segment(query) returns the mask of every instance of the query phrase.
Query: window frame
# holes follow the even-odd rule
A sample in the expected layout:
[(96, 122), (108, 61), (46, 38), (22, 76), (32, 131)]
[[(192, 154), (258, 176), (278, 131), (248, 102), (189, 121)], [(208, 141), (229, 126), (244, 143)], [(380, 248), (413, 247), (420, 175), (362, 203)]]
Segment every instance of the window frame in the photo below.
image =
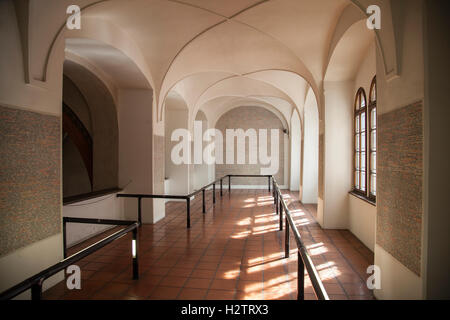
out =
[[(368, 107), (367, 98), (364, 88), (360, 87), (356, 94), (353, 109), (354, 116), (353, 117), (353, 192), (363, 197), (367, 197), (367, 192), (368, 188), (367, 181), (368, 183), (367, 170), (368, 165), (367, 158), (367, 111)], [(356, 188), (356, 172), (359, 171), (360, 173), (359, 180), (359, 184), (361, 188), (361, 172), (363, 171), (361, 168), (361, 155), (359, 158), (359, 164), (360, 170), (357, 170), (356, 163), (356, 156), (357, 150), (356, 137), (358, 133), (356, 131), (356, 120), (358, 116), (360, 116), (359, 125), (360, 129), (359, 134), (359, 152), (361, 153), (362, 140), (361, 138), (362, 134), (361, 127), (361, 117), (363, 113), (365, 116), (365, 131), (366, 135), (365, 154), (366, 161), (365, 176), (365, 185), (366, 189), (365, 191), (360, 188)], [(364, 98), (365, 104), (365, 108), (359, 108), (361, 104), (359, 99), (360, 97)], [(357, 110), (357, 105), (359, 106)]]
[[(371, 191), (372, 181), (372, 155), (374, 152), (377, 160), (378, 150), (377, 145), (378, 141), (377, 134), (378, 134), (377, 107), (377, 97), (378, 99), (377, 87), (376, 74), (371, 83), (369, 96), (368, 115), (369, 128), (368, 126), (369, 136), (368, 140), (369, 144), (369, 150), (368, 154), (369, 158), (368, 175), (368, 179), (369, 183), (368, 188), (368, 192), (367, 194), (370, 201), (376, 202), (376, 192), (377, 188), (375, 188), (375, 195), (373, 195)], [(375, 129), (372, 129), (372, 110), (375, 109)], [(372, 141), (371, 137), (374, 130), (376, 137), (375, 139), (376, 143), (374, 150), (372, 147)], [(375, 99), (372, 95), (375, 88)], [(377, 175), (377, 171), (375, 167), (375, 176)]]
[[(353, 167), (353, 187), (350, 193), (376, 206), (376, 194), (372, 195), (371, 189), (372, 179), (371, 175), (373, 171), (371, 170), (372, 166), (372, 154), (376, 153), (375, 158), (377, 155), (378, 150), (377, 145), (373, 148), (371, 138), (373, 130), (377, 136), (378, 122), (379, 121), (374, 122), (376, 127), (372, 128), (372, 110), (375, 109), (375, 117), (377, 117), (377, 99), (378, 95), (377, 91), (376, 74), (371, 82), (369, 94), (369, 101), (363, 87), (360, 87), (357, 91), (353, 106)], [(362, 133), (365, 133), (365, 169), (362, 170), (361, 165), (361, 159)], [(357, 148), (357, 143), (356, 138), (358, 134), (359, 136), (359, 170), (357, 168), (356, 158), (358, 153)], [(361, 183), (362, 171), (365, 174), (365, 192), (361, 187)], [(362, 129), (361, 122), (363, 113), (365, 117), (365, 131), (360, 130)], [(359, 171), (359, 188), (356, 187), (356, 175)], [(365, 103), (365, 108), (360, 108), (361, 105), (360, 98), (364, 99)], [(359, 117), (359, 132), (357, 132), (356, 124), (358, 115)], [(373, 97), (373, 91), (375, 87), (375, 97)], [(375, 142), (379, 143), (376, 135)], [(377, 172), (375, 167), (375, 176)]]

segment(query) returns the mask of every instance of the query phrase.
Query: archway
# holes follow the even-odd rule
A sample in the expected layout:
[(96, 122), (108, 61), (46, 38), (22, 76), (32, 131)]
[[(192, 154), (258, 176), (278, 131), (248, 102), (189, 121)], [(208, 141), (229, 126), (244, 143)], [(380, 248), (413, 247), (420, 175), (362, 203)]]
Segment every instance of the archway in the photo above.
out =
[[(63, 101), (66, 106), (65, 118), (74, 119), (71, 123), (87, 136), (85, 140), (91, 139), (92, 168), (84, 160), (84, 166), (89, 178), (91, 186), (90, 190), (87, 188), (82, 163), (79, 162), (79, 157), (86, 158), (85, 154), (90, 152), (80, 148), (81, 144), (74, 136), (66, 135), (63, 147), (63, 163), (67, 165), (63, 167), (64, 174), (63, 178), (64, 190), (64, 197), (80, 195), (80, 194), (118, 188), (118, 145), (119, 141), (117, 112), (113, 97), (107, 88), (97, 76), (84, 67), (70, 60), (65, 60), (64, 67)], [(69, 133), (68, 128), (63, 126), (63, 132)], [(69, 113), (72, 117), (67, 116)]]

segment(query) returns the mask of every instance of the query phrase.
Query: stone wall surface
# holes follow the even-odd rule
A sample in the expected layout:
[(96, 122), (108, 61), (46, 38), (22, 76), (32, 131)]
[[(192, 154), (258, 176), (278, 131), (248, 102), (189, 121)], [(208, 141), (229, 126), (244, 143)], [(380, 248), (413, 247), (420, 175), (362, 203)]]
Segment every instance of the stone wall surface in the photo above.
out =
[[(223, 160), (224, 164), (216, 164), (216, 179), (228, 174), (233, 174), (237, 175), (242, 174), (257, 175), (261, 174), (261, 168), (269, 167), (260, 163), (259, 164), (249, 164), (249, 140), (247, 137), (245, 146), (246, 158), (245, 165), (237, 165), (237, 145), (236, 138), (234, 146), (235, 164), (226, 164), (226, 129), (230, 129), (234, 130), (239, 129), (246, 131), (249, 129), (255, 129), (257, 133), (261, 129), (267, 129), (267, 153), (271, 156), (271, 129), (275, 129), (279, 130), (279, 139), (278, 143), (279, 151), (279, 158), (278, 156), (279, 166), (278, 171), (275, 175), (277, 181), (280, 186), (285, 184), (284, 178), (285, 154), (285, 145), (284, 140), (283, 125), (280, 119), (273, 113), (261, 107), (238, 107), (228, 112), (221, 117), (216, 124), (216, 128), (222, 132), (224, 140), (223, 149)], [(267, 185), (267, 180), (262, 178), (232, 178), (232, 185)], [(259, 150), (254, 150), (257, 155)]]
[(394, 111), (379, 115), (378, 120), (379, 130), (377, 180), (377, 231), (376, 240), (378, 244), (394, 257), (416, 274), (420, 276), (421, 262), (421, 246), (423, 202), (422, 196), (423, 188), (423, 102), (418, 102)]
[(44, 239), (61, 232), (61, 118), (54, 116), (44, 115), (28, 111), (8, 108), (0, 106), (0, 153), (1, 157), (0, 168), (0, 256)]

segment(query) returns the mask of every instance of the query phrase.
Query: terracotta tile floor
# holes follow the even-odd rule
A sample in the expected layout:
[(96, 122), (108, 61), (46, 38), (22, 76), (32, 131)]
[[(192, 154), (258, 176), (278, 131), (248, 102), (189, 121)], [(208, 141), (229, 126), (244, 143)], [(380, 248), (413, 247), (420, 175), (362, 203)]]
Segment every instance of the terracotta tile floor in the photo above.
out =
[[(186, 229), (185, 202), (170, 202), (166, 204), (166, 218), (155, 225), (143, 225), (139, 234), (139, 256), (140, 280), (132, 280), (131, 261), (131, 235), (125, 236), (79, 262), (82, 274), (82, 289), (69, 291), (63, 281), (44, 293), (44, 299), (180, 299), (184, 300), (257, 299), (296, 299), (297, 259), (295, 240), (291, 239), (291, 257), (284, 260), (284, 232), (278, 231), (279, 219), (274, 210), (271, 194), (263, 190), (232, 190), (231, 198), (226, 190), (222, 199), (217, 192), (217, 204), (212, 207), (211, 192), (207, 193), (207, 215), (201, 213), (201, 195), (192, 201), (191, 218), (191, 230)], [(373, 264), (373, 253), (348, 231), (338, 230), (322, 230), (309, 211), (315, 210), (314, 206), (304, 206), (296, 200), (297, 194), (285, 192), (285, 196), (309, 252), (331, 299), (374, 299), (365, 284), (367, 266)], [(305, 299), (315, 299), (309, 279), (305, 274)], [(71, 249), (72, 253), (80, 249), (81, 245)]]

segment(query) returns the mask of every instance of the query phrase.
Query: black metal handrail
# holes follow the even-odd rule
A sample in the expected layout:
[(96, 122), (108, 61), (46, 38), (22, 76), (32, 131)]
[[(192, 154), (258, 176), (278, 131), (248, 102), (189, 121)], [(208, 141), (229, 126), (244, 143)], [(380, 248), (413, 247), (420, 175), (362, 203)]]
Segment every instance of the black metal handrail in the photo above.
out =
[(223, 197), (223, 180), (228, 176), (225, 176), (214, 181), (209, 184), (204, 186), (200, 189), (193, 192), (187, 195), (166, 195), (144, 194), (117, 194), (117, 197), (124, 198), (134, 198), (138, 199), (138, 219), (139, 223), (142, 223), (142, 199), (165, 199), (182, 200), (186, 200), (187, 226), (189, 229), (191, 225), (190, 220), (190, 204), (191, 198), (201, 192), (203, 197), (203, 206), (202, 210), (204, 214), (206, 213), (205, 192), (208, 189), (212, 186), (213, 188), (213, 204), (217, 203), (216, 202), (216, 184), (220, 181), (220, 196)]
[(281, 232), (283, 229), (283, 210), (285, 214), (285, 257), (289, 259), (290, 253), (290, 236), (289, 232), (291, 228), (297, 244), (298, 264), (298, 272), (297, 276), (298, 286), (298, 300), (304, 300), (304, 276), (305, 266), (313, 287), (316, 296), (318, 300), (329, 300), (328, 295), (313, 263), (301, 238), (299, 231), (293, 219), (290, 211), (283, 197), (275, 177), (272, 177), (273, 185), (273, 196), (277, 214), (279, 214), (280, 228)]
[(137, 239), (139, 222), (131, 221), (109, 220), (94, 219), (74, 218), (69, 218), (65, 217), (66, 222), (97, 224), (120, 225), (126, 226), (126, 228), (122, 229), (84, 249), (35, 275), (23, 281), (0, 294), (0, 300), (8, 300), (13, 298), (31, 288), (31, 294), (32, 300), (41, 300), (42, 296), (42, 285), (45, 280), (70, 266), (80, 260), (102, 248), (130, 232), (133, 232), (132, 243), (132, 251), (133, 279), (139, 279), (138, 264), (138, 243)]
[[(44, 280), (52, 276), (78, 261), (100, 249), (130, 232), (133, 232), (132, 245), (133, 279), (138, 279), (138, 247), (137, 236), (138, 228), (141, 222), (120, 220), (98, 219), (63, 217), (63, 226), (64, 260), (27, 279), (4, 292), (0, 296), (0, 300), (11, 299), (30, 288), (32, 292), (32, 299), (41, 299), (42, 295), (42, 285)], [(132, 198), (138, 198), (139, 202), (139, 221), (141, 218), (141, 199), (146, 198), (173, 199), (181, 199), (187, 201), (187, 221), (188, 229), (190, 226), (190, 202), (191, 198), (201, 192), (203, 196), (203, 213), (206, 213), (205, 204), (205, 191), (212, 186), (213, 188), (213, 203), (215, 203), (215, 186), (220, 180), (220, 195), (223, 196), (223, 179), (228, 178), (228, 182), (229, 191), (231, 191), (231, 177), (264, 177), (268, 178), (268, 190), (271, 191), (271, 178), (273, 195), (276, 212), (280, 217), (280, 231), (283, 231), (283, 211), (285, 214), (285, 257), (289, 259), (290, 253), (290, 238), (289, 231), (292, 230), (297, 244), (298, 264), (298, 300), (304, 300), (304, 272), (306, 268), (316, 295), (319, 300), (329, 300), (328, 296), (322, 282), (302, 240), (300, 234), (276, 180), (272, 175), (227, 175), (185, 196), (159, 195), (133, 194), (118, 194), (117, 197)], [(107, 225), (127, 226), (126, 228), (119, 231), (67, 258), (66, 257), (66, 223), (102, 224)]]
[(134, 198), (138, 199), (138, 219), (139, 223), (142, 223), (142, 199), (167, 199), (182, 200), (186, 200), (187, 228), (190, 228), (191, 225), (190, 220), (190, 204), (191, 198), (198, 194), (202, 191), (202, 211), (205, 215), (206, 211), (205, 194), (206, 190), (212, 186), (213, 204), (217, 203), (216, 202), (216, 184), (220, 182), (220, 196), (223, 197), (223, 180), (228, 177), (228, 188), (231, 193), (231, 177), (264, 177), (268, 178), (268, 187), (269, 193), (271, 190), (271, 175), (226, 175), (187, 195), (167, 195), (145, 194), (117, 194), (117, 197), (124, 198)]
[(102, 219), (88, 218), (67, 217), (63, 217), (63, 257), (66, 258), (67, 256), (67, 248), (66, 229), (67, 223), (91, 224), (109, 225), (122, 226), (127, 226), (132, 224), (136, 222), (137, 221), (121, 220)]

